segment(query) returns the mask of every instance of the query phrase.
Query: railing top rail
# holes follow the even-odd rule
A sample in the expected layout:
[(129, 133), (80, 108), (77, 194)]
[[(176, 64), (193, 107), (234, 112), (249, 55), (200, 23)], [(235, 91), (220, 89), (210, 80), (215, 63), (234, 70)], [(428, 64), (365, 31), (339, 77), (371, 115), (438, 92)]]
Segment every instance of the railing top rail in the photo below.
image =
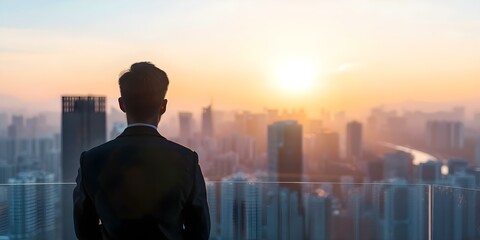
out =
[(317, 185), (322, 184), (343, 185), (393, 185), (397, 186), (401, 185), (416, 186), (429, 186), (432, 184), (422, 184), (400, 183), (381, 182), (371, 183), (353, 183), (331, 182), (289, 182), (267, 181), (232, 181), (228, 180), (230, 181), (207, 181), (207, 183), (245, 183), (266, 184), (306, 184)]
[(453, 186), (438, 184), (430, 184), (433, 188), (438, 187), (443, 187), (447, 188), (463, 190), (474, 191), (480, 191), (480, 188), (467, 188), (463, 187)]
[[(473, 191), (480, 191), (480, 188), (468, 188), (438, 184), (426, 184), (396, 183), (391, 183), (387, 182), (383, 183), (382, 182), (370, 183), (352, 183), (330, 182), (286, 182), (264, 181), (207, 181), (207, 184), (220, 184), (224, 183), (243, 184), (260, 184), (258, 185), (266, 184), (264, 185), (273, 184), (288, 184), (311, 185), (320, 185), (324, 184), (337, 185), (366, 186), (364, 185), (379, 186), (419, 186), (436, 188), (437, 187), (443, 188), (464, 190)], [(10, 183), (0, 184), (0, 186), (39, 186), (52, 185), (69, 186), (73, 186), (77, 184), (74, 182), (47, 182), (43, 183)]]

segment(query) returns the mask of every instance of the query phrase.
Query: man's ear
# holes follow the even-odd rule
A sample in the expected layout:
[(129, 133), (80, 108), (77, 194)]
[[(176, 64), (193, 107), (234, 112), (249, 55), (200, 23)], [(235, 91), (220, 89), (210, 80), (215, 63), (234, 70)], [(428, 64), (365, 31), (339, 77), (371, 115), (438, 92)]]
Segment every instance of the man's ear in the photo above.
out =
[(125, 113), (126, 112), (124, 103), (122, 97), (119, 97), (118, 99), (118, 103), (121, 110)]
[(166, 112), (168, 100), (166, 99), (164, 99), (161, 105), (160, 110), (160, 114), (162, 115)]

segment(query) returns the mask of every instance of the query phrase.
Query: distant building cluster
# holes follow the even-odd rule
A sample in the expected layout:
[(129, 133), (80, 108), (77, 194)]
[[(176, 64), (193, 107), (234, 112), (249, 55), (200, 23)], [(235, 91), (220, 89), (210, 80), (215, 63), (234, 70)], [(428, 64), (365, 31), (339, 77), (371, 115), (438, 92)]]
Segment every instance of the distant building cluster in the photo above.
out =
[[(179, 111), (173, 119), (163, 119), (164, 128), (179, 130), (167, 137), (195, 150), (199, 155), (202, 169), (207, 180), (207, 190), (212, 222), (211, 239), (427, 239), (479, 239), (480, 215), (475, 210), (480, 199), (477, 189), (480, 185), (480, 124), (476, 127), (466, 120), (463, 108), (430, 113), (405, 111), (401, 113), (380, 108), (373, 109), (365, 122), (349, 118), (345, 112), (331, 113), (322, 109), (318, 117), (310, 118), (303, 109), (288, 110), (266, 109), (260, 112), (216, 110), (213, 105), (208, 105), (197, 112)], [(56, 129), (49, 119), (53, 117), (45, 113), (28, 118), (20, 114), (0, 114), (0, 183), (5, 185), (0, 186), (0, 239), (73, 239), (71, 193), (73, 186), (51, 184), (62, 182), (74, 182), (81, 152), (120, 135), (127, 126), (123, 114), (112, 109), (107, 119), (106, 97), (84, 96), (64, 96)]]
[(60, 173), (58, 166), (60, 162), (61, 143), (59, 134), (52, 131), (53, 127), (46, 122), (47, 115), (42, 114), (29, 118), (25, 119), (23, 115), (12, 115), (11, 121), (8, 121), (6, 114), (0, 114), (0, 121), (3, 125), (0, 126), (0, 183), (7, 183), (8, 179), (15, 176), (22, 171), (35, 170), (42, 170), (47, 172), (54, 173), (57, 177)]
[[(267, 109), (262, 112), (255, 113), (246, 111), (242, 112), (215, 111), (211, 105), (202, 109), (199, 118), (201, 122), (196, 122), (193, 112), (178, 112), (178, 136), (172, 139), (199, 152), (202, 167), (209, 180), (219, 180), (240, 171), (246, 172), (259, 171), (267, 171), (272, 165), (268, 162), (275, 161), (270, 154), (274, 147), (270, 139), (274, 138), (286, 140), (278, 140), (277, 147), (281, 149), (282, 142), (293, 142), (292, 138), (299, 139), (294, 141), (297, 145), (284, 148), (285, 162), (291, 164), (288, 168), (297, 167), (308, 175), (315, 176), (323, 175), (332, 169), (336, 171), (346, 168), (353, 171), (357, 163), (362, 162), (364, 138), (363, 125), (359, 122), (353, 121), (346, 125), (339, 131), (332, 130), (342, 122), (346, 123), (344, 114), (336, 114), (335, 118), (327, 121), (319, 119), (308, 119), (304, 110), (281, 111), (274, 109)], [(340, 136), (346, 131), (348, 135), (346, 139)], [(290, 159), (306, 159), (300, 163)], [(303, 175), (294, 179), (301, 180)]]
[(451, 171), (446, 175), (442, 174), (442, 163), (437, 161), (429, 161), (416, 166), (412, 164), (413, 156), (400, 151), (385, 154), (382, 170), (383, 178), (371, 183), (366, 175), (365, 182), (355, 183), (352, 177), (343, 176), (340, 183), (313, 183), (309, 182), (285, 183), (269, 182), (269, 175), (251, 175), (240, 173), (224, 178), (221, 182), (211, 183), (207, 186), (208, 198), (211, 204), (212, 232), (211, 239), (387, 239), (427, 239), (430, 233), (433, 239), (475, 239), (479, 237), (477, 228), (480, 224), (478, 211), (473, 211), (480, 197), (478, 190), (480, 175), (480, 169), (469, 165), (464, 159), (452, 159), (447, 163)]
[(6, 114), (0, 115), (0, 122), (5, 123), (8, 127), (0, 139), (0, 184), (6, 184), (0, 192), (0, 236), (4, 236), (10, 239), (72, 239), (73, 235), (72, 198), (71, 198), (73, 186), (65, 185), (59, 185), (55, 183), (74, 183), (79, 165), (79, 159), (82, 152), (106, 141), (106, 124), (105, 97), (81, 96), (68, 96), (62, 98), (61, 128), (60, 133), (47, 124), (45, 114), (29, 118), (25, 121), (23, 115), (13, 115), (10, 124), (7, 125)]

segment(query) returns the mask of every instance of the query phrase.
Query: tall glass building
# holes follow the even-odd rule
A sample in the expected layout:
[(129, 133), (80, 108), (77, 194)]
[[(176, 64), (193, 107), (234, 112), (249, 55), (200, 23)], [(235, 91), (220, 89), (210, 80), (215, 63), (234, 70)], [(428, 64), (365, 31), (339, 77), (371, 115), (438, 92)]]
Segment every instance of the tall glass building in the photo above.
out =
[[(74, 182), (77, 175), (77, 171), (79, 167), (80, 157), (81, 153), (105, 142), (106, 140), (106, 97), (82, 96), (62, 96), (62, 124), (61, 128), (62, 156), (62, 182)], [(72, 201), (72, 190), (67, 188), (63, 188), (63, 217), (65, 220), (63, 230), (63, 239), (74, 239), (72, 210), (73, 206)]]

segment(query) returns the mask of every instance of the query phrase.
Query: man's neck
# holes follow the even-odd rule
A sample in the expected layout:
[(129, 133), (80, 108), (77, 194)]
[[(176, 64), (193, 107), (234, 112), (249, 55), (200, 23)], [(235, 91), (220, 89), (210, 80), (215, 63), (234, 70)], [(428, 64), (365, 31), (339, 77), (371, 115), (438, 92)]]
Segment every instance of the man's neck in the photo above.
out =
[(143, 120), (130, 118), (127, 114), (127, 123), (128, 125), (137, 124), (146, 124), (151, 125), (157, 127), (159, 123), (159, 119), (145, 119)]

